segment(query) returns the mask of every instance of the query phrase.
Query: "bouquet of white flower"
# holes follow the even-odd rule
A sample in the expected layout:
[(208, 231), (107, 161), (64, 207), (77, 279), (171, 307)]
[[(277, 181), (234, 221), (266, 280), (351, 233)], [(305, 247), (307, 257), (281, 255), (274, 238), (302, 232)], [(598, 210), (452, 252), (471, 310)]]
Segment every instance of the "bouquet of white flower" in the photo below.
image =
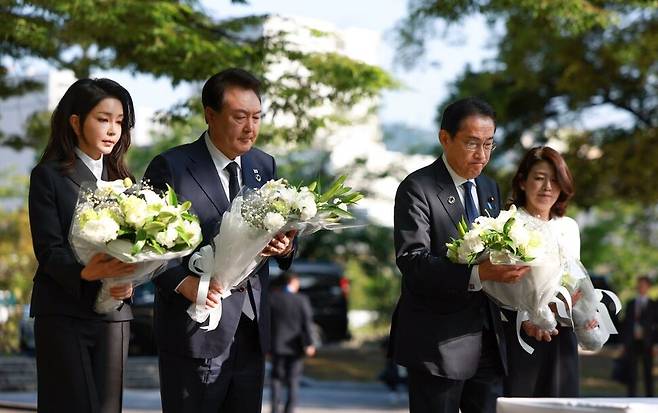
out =
[[(557, 242), (546, 222), (533, 217), (512, 205), (508, 211), (502, 211), (498, 217), (478, 217), (469, 231), (464, 221), (458, 227), (461, 238), (447, 244), (447, 256), (452, 262), (474, 264), (488, 255), (493, 264), (527, 265), (531, 267), (530, 272), (516, 283), (503, 283), (491, 281), (482, 281), (482, 290), (501, 306), (517, 311), (517, 331), (522, 321), (528, 320), (542, 329), (551, 331), (557, 326), (557, 320), (548, 304), (555, 303), (562, 315), (566, 315), (566, 308), (556, 296), (557, 292), (567, 293), (560, 290), (560, 263)], [(518, 338), (525, 351), (532, 352), (532, 348), (524, 343)]]
[(103, 286), (96, 301), (95, 310), (100, 313), (107, 313), (118, 308), (121, 302), (112, 298), (109, 293), (110, 288), (115, 285), (130, 283), (137, 285), (148, 281), (169, 260), (190, 254), (201, 241), (201, 231), (197, 217), (189, 212), (191, 205), (190, 201), (179, 204), (175, 193), (170, 186), (164, 195), (159, 195), (146, 185), (140, 184), (134, 185), (129, 178), (110, 182), (98, 181), (95, 188), (86, 187), (81, 190), (75, 210), (69, 238), (72, 247), (79, 261), (84, 264), (88, 263), (92, 256), (99, 252), (103, 252), (124, 262), (139, 264), (134, 272), (128, 276), (102, 279)]
[(196, 302), (188, 307), (188, 315), (200, 324), (210, 317), (209, 325), (201, 328), (208, 330), (216, 328), (221, 317), (221, 304), (213, 310), (208, 310), (205, 305), (210, 279), (214, 277), (224, 291), (222, 298), (230, 296), (232, 288), (238, 286), (264, 262), (264, 257), (259, 254), (276, 234), (294, 229), (298, 231), (298, 236), (310, 234), (321, 229), (330, 230), (347, 227), (339, 222), (342, 218), (352, 218), (347, 206), (355, 204), (364, 196), (343, 185), (346, 177), (342, 176), (325, 192), (320, 194), (316, 181), (309, 186), (292, 187), (285, 179), (271, 180), (258, 189), (243, 189), (234, 199), (229, 210), (223, 214), (219, 232), (213, 239), (214, 253), (211, 246), (205, 246), (191, 257), (189, 264), (191, 270), (201, 275)]
[(485, 251), (489, 254), (490, 260), (495, 264), (513, 264), (526, 265), (534, 261), (543, 254), (543, 246), (541, 235), (538, 231), (528, 228), (525, 222), (517, 216), (517, 209), (513, 204), (509, 210), (500, 212), (497, 218), (480, 216), (476, 219), (470, 231), (463, 217), (458, 226), (460, 238), (446, 244), (448, 248), (447, 256), (451, 261), (473, 265)]
[[(585, 350), (596, 351), (600, 350), (611, 334), (618, 334), (605, 304), (601, 301), (605, 293), (610, 297), (615, 306), (615, 314), (621, 310), (621, 302), (615, 294), (607, 290), (595, 289), (585, 268), (577, 258), (565, 256), (562, 264), (563, 268), (562, 284), (572, 294), (579, 290), (582, 296), (573, 306), (571, 319), (579, 345)], [(597, 320), (598, 326), (589, 329), (585, 327), (591, 320)]]

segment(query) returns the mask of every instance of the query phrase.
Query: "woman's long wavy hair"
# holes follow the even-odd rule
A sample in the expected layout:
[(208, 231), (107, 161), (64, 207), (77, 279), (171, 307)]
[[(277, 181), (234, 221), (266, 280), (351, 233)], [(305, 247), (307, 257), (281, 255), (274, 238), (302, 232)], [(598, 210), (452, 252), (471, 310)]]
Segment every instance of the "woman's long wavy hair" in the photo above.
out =
[(87, 116), (98, 103), (107, 98), (115, 98), (121, 102), (123, 110), (122, 130), (120, 138), (109, 155), (103, 156), (104, 164), (110, 180), (121, 179), (127, 177), (134, 178), (125, 164), (124, 156), (131, 144), (131, 137), (130, 132), (135, 123), (134, 109), (132, 99), (128, 91), (116, 82), (109, 79), (102, 78), (98, 79), (80, 79), (70, 86), (60, 101), (51, 117), (51, 130), (48, 143), (39, 163), (52, 160), (59, 161), (62, 173), (69, 173), (73, 170), (76, 156), (74, 148), (78, 146), (78, 138), (70, 123), (71, 115), (78, 115), (82, 129)]
[(545, 161), (554, 167), (557, 179), (561, 189), (560, 195), (555, 203), (551, 208), (551, 217), (561, 217), (565, 214), (569, 201), (575, 193), (573, 177), (566, 163), (561, 155), (553, 149), (545, 146), (531, 148), (523, 158), (520, 163), (517, 171), (512, 180), (512, 195), (507, 204), (508, 208), (512, 203), (519, 207), (525, 207), (527, 201), (525, 192), (521, 188), (521, 183), (526, 180), (533, 166), (540, 161)]

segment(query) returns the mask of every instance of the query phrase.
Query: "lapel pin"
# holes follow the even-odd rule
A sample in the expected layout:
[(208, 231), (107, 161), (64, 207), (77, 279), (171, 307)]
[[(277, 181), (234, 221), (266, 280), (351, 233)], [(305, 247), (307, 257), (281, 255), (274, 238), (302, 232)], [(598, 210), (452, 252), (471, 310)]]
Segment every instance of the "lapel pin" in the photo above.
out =
[(496, 199), (492, 196), (490, 196), (487, 200), (487, 205), (489, 209), (489, 210), (493, 211), (494, 207), (493, 208), (493, 204), (495, 200)]
[(256, 181), (260, 182), (261, 180), (261, 176), (258, 174), (256, 174), (255, 177)]
[(258, 169), (253, 169), (253, 173), (256, 174), (260, 173), (259, 172)]
[(456, 199), (455, 198), (454, 196), (450, 196), (447, 198), (447, 202), (450, 204), (454, 204)]

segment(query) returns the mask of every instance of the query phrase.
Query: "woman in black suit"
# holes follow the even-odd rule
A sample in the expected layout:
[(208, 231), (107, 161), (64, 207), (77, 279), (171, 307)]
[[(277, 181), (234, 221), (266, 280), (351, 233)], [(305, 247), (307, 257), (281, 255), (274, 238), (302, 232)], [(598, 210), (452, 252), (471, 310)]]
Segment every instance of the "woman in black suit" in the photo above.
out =
[[(134, 124), (133, 104), (129, 93), (120, 85), (110, 79), (82, 79), (75, 82), (63, 96), (52, 116), (49, 142), (41, 159), (30, 175), (29, 212), (34, 251), (38, 262), (32, 293), (31, 316), (35, 316), (35, 331), (39, 412), (121, 412), (123, 371), (127, 355), (129, 335), (129, 320), (133, 317), (129, 305), (104, 316), (93, 311), (94, 302), (103, 278), (127, 275), (134, 269), (134, 265), (120, 262), (103, 254), (96, 254), (86, 266), (79, 263), (69, 243), (69, 230), (80, 187), (83, 182), (95, 182), (99, 179), (110, 180), (132, 177), (124, 162), (124, 156), (130, 145), (130, 130)], [(112, 288), (111, 295), (120, 300), (130, 299), (133, 287), (129, 284)]]

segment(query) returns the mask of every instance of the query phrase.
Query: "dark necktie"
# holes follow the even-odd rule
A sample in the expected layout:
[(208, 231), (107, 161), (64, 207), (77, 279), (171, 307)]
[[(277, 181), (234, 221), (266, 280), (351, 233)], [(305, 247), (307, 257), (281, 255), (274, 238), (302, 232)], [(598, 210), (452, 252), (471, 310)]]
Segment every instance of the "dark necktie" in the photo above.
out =
[(225, 168), (229, 174), (229, 201), (232, 201), (239, 192), (240, 190), (240, 186), (238, 178), (238, 166), (236, 162), (232, 161)]
[[(240, 190), (240, 186), (238, 178), (238, 166), (235, 161), (231, 161), (225, 168), (229, 174), (229, 201), (232, 201), (236, 197)], [(255, 313), (251, 302), (249, 288), (246, 289), (243, 304), (242, 311), (249, 319), (253, 320), (255, 317)], [(247, 283), (249, 284), (249, 280)]]
[(464, 204), (466, 216), (466, 220), (470, 228), (470, 226), (475, 220), (480, 215), (473, 199), (471, 192), (471, 188), (473, 187), (473, 183), (471, 181), (467, 181), (462, 184), (465, 190), (464, 195)]
[[(466, 220), (470, 229), (475, 219), (480, 215), (473, 198), (471, 190), (474, 184), (470, 181), (465, 181), (462, 185), (464, 189), (464, 204), (466, 216)], [(491, 330), (492, 326), (491, 313), (489, 307), (488, 301), (485, 299), (480, 309), (481, 311), (483, 322), (483, 326), (485, 330)]]

